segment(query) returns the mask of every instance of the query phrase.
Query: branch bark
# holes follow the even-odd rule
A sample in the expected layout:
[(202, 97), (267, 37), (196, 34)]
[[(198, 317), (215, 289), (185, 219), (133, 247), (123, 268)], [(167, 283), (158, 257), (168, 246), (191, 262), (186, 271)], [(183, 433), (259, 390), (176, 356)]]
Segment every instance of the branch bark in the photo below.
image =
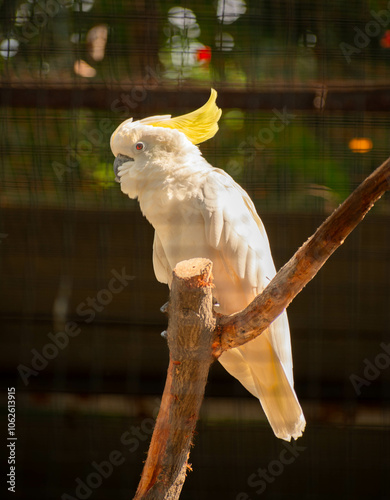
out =
[(169, 305), (169, 321), (167, 333), (170, 357), (166, 383), (159, 412), (146, 461), (138, 488), (134, 500), (173, 500), (179, 497), (185, 478), (190, 447), (204, 393), (210, 365), (213, 361), (212, 352), (212, 345), (216, 323), (213, 312), (211, 262), (206, 259), (194, 259), (181, 262), (174, 268)]
[(317, 273), (327, 260), (365, 216), (375, 203), (390, 187), (390, 157), (368, 177), (358, 187), (326, 220), (306, 242), (280, 270), (266, 288), (241, 312), (228, 316), (222, 316), (219, 320), (217, 327), (217, 335), (218, 339), (214, 346), (213, 354), (217, 358), (226, 350), (242, 345), (260, 335), (288, 306), (295, 297)]
[(203, 397), (210, 364), (226, 350), (242, 345), (261, 334), (291, 302), (295, 297), (313, 277), (377, 201), (390, 187), (390, 157), (362, 183), (329, 217), (276, 275), (267, 287), (242, 311), (230, 316), (218, 316), (218, 321), (213, 313), (211, 263), (206, 259), (194, 259), (179, 263), (174, 270), (169, 306), (168, 342), (170, 351), (170, 359), (166, 383), (160, 409), (140, 483), (134, 500), (178, 500), (185, 478), (191, 442)]

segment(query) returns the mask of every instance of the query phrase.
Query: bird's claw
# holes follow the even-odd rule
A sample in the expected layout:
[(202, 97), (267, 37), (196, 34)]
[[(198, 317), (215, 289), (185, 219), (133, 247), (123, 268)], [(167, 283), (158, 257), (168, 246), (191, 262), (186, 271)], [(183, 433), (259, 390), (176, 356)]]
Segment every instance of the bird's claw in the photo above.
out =
[(167, 302), (162, 306), (160, 307), (160, 311), (164, 314), (168, 314), (169, 310), (169, 302)]

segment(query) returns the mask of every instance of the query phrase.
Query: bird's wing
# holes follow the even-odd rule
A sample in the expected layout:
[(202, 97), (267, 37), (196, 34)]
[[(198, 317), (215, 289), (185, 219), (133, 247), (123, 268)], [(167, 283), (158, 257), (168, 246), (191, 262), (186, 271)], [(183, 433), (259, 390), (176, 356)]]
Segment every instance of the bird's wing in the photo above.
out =
[(153, 246), (153, 266), (156, 278), (159, 282), (164, 283), (170, 284), (172, 277), (172, 270), (170, 266), (160, 239), (156, 231), (155, 232)]
[[(213, 169), (207, 176), (202, 188), (202, 207), (206, 236), (209, 245), (218, 250), (226, 269), (230, 275), (232, 281), (243, 289), (242, 303), (235, 306), (234, 310), (223, 311), (229, 315), (243, 308), (258, 294), (267, 286), (276, 273), (267, 236), (264, 227), (248, 194), (225, 172), (219, 169)], [(287, 325), (288, 343), (279, 334), (272, 338), (272, 342), (281, 360), (288, 366), (292, 354), (289, 345), (289, 334)]]
[(209, 245), (220, 252), (227, 268), (231, 274), (231, 279), (245, 284), (246, 290), (250, 290), (251, 297), (247, 297), (247, 303), (266, 286), (275, 274), (275, 270), (267, 237), (264, 227), (248, 194), (225, 172), (219, 169), (213, 169), (206, 177), (203, 183), (201, 196), (202, 212), (205, 225), (206, 237)]
[[(210, 246), (217, 250), (226, 272), (230, 276), (231, 283), (225, 282), (224, 286), (218, 286), (216, 272), (214, 272), (219, 302), (224, 313), (230, 314), (244, 308), (256, 295), (262, 291), (275, 274), (275, 270), (265, 229), (249, 196), (228, 174), (218, 169), (213, 169), (207, 176), (203, 184), (201, 198), (206, 237)], [(232, 349), (224, 353), (220, 359), (222, 365), (259, 399), (274, 431), (278, 437), (289, 440), (300, 436), (305, 426), (304, 417), (293, 388), (292, 358), (289, 328), (285, 311), (259, 337), (237, 349)], [(218, 265), (221, 274), (222, 265)], [(234, 297), (233, 303), (229, 300)]]

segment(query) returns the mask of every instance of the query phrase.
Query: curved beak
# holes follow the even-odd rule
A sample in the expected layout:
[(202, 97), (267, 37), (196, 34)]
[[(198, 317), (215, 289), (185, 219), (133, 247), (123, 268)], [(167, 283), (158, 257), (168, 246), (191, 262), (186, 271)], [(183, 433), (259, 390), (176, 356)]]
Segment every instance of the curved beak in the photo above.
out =
[(119, 154), (118, 154), (114, 161), (113, 168), (115, 174), (115, 178), (116, 182), (120, 182), (120, 178), (118, 175), (118, 170), (121, 165), (129, 161), (134, 161), (134, 159), (125, 155)]

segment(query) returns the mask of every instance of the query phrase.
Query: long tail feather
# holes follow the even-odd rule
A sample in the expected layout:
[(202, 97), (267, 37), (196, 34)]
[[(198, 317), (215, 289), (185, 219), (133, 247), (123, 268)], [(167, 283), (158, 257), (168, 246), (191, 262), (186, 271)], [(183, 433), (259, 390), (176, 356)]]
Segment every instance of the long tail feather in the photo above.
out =
[(258, 398), (276, 437), (289, 441), (293, 438), (296, 439), (302, 435), (306, 424), (302, 409), (299, 403), (293, 387), (288, 378), (282, 363), (269, 341), (268, 332), (264, 332), (260, 337), (239, 348), (233, 349), (224, 353), (219, 360), (229, 373), (238, 379), (252, 394)]

